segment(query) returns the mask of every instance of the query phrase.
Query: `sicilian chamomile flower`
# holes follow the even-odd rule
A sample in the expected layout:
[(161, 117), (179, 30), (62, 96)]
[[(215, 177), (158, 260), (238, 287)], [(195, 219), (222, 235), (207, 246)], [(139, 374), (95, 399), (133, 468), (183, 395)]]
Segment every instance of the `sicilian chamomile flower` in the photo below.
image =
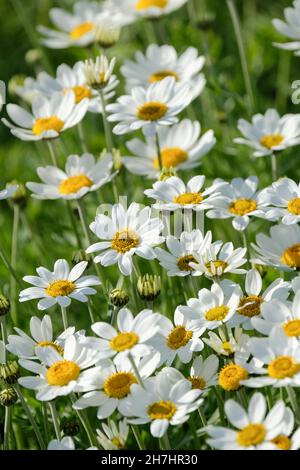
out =
[(50, 401), (60, 396), (68, 395), (73, 392), (78, 392), (85, 391), (86, 381), (82, 376), (83, 371), (95, 365), (99, 360), (99, 352), (85, 348), (75, 336), (69, 336), (65, 342), (63, 354), (59, 354), (52, 346), (36, 348), (36, 355), (42, 364), (22, 358), (19, 362), (22, 367), (36, 374), (35, 376), (20, 377), (19, 381), (20, 385), (36, 391), (36, 398), (41, 401)]
[(36, 347), (51, 347), (60, 354), (63, 354), (65, 340), (69, 336), (75, 334), (75, 327), (70, 327), (68, 328), (54, 340), (53, 337), (53, 331), (51, 318), (46, 314), (41, 320), (35, 316), (31, 317), (30, 322), (30, 329), (31, 337), (17, 327), (13, 329), (19, 334), (15, 335), (9, 335), (8, 338), (7, 350), (21, 358), (36, 359)]
[(156, 257), (153, 247), (162, 243), (164, 239), (160, 235), (163, 228), (163, 222), (158, 218), (151, 218), (151, 207), (146, 207), (141, 209), (138, 203), (132, 203), (126, 211), (121, 204), (115, 204), (112, 208), (111, 218), (101, 214), (97, 215), (95, 220), (90, 226), (91, 231), (102, 241), (91, 245), (86, 251), (87, 253), (100, 252), (94, 259), (95, 263), (99, 263), (106, 267), (117, 263), (120, 270), (123, 275), (128, 276), (132, 272), (133, 266), (133, 256), (136, 255), (146, 259), (151, 260)]
[(282, 178), (261, 192), (261, 199), (270, 206), (266, 211), (265, 217), (272, 221), (277, 221), (281, 219), (281, 222), (286, 225), (296, 224), (300, 222), (300, 185), (289, 178)]
[(35, 286), (21, 291), (19, 301), (23, 302), (35, 299), (41, 299), (38, 303), (38, 310), (44, 310), (49, 308), (57, 303), (62, 307), (68, 307), (73, 299), (83, 302), (88, 302), (88, 296), (96, 294), (96, 290), (89, 286), (101, 285), (97, 276), (82, 276), (88, 264), (85, 260), (77, 264), (70, 270), (67, 260), (60, 259), (55, 262), (53, 273), (44, 267), (40, 267), (36, 269), (38, 276), (25, 276), (23, 280)]
[[(162, 127), (158, 129), (158, 133), (162, 165), (164, 169), (187, 170), (194, 168), (201, 165), (202, 157), (206, 155), (216, 143), (214, 133), (211, 129), (200, 137), (201, 129), (200, 123), (196, 121), (195, 122), (185, 119), (170, 127)], [(127, 169), (132, 173), (145, 176), (152, 179), (157, 179), (160, 173), (159, 162), (157, 155), (157, 147), (153, 138), (148, 138), (145, 143), (141, 140), (136, 138), (126, 143), (127, 148), (134, 156), (123, 157), (122, 161)]]
[(188, 0), (122, 0), (122, 4), (120, 6), (120, 0), (110, 0), (111, 7), (118, 9), (127, 16), (131, 14), (133, 21), (139, 17), (152, 19), (161, 17), (166, 15), (182, 7)]
[(188, 378), (192, 385), (192, 389), (200, 390), (203, 392), (207, 392), (210, 387), (217, 385), (218, 381), (218, 376), (219, 360), (217, 356), (213, 354), (204, 359), (200, 356), (196, 357), (193, 362), (190, 370), (190, 374)]
[[(229, 183), (225, 184), (218, 189), (219, 197), (214, 201), (212, 203), (213, 208), (207, 212), (207, 218), (218, 219), (222, 219), (233, 218), (232, 223), (235, 230), (242, 231), (246, 229), (252, 216), (263, 218), (265, 217), (264, 207), (268, 205), (265, 200), (260, 198), (260, 193), (257, 193), (258, 179), (256, 176), (252, 176), (245, 179), (239, 178), (235, 178)], [(221, 179), (217, 179), (214, 183), (226, 183)]]
[(46, 139), (52, 139), (56, 138), (64, 131), (78, 124), (83, 118), (87, 111), (89, 103), (89, 99), (84, 99), (77, 104), (74, 92), (69, 90), (62, 97), (61, 93), (55, 93), (49, 98), (39, 95), (34, 98), (32, 105), (32, 114), (16, 104), (8, 104), (6, 108), (9, 116), (15, 124), (3, 118), (2, 122), (11, 129), (11, 133), (18, 138), (25, 141), (36, 141)]
[(178, 276), (182, 277), (190, 275), (194, 276), (195, 272), (190, 265), (191, 262), (196, 261), (194, 257), (194, 252), (201, 252), (206, 249), (206, 246), (211, 243), (211, 232), (208, 232), (204, 238), (201, 231), (196, 229), (189, 232), (185, 231), (181, 233), (179, 240), (174, 236), (170, 235), (166, 237), (166, 244), (168, 251), (161, 248), (155, 248), (155, 254), (161, 266), (167, 270), (168, 276)]
[(274, 43), (275, 46), (282, 49), (293, 51), (296, 56), (300, 55), (300, 0), (294, 0), (293, 3), (294, 8), (292, 7), (285, 8), (284, 11), (285, 21), (278, 19), (273, 19), (272, 22), (274, 27), (283, 35), (287, 37), (292, 40), (292, 42), (282, 43)]
[(100, 446), (105, 450), (124, 450), (126, 447), (126, 442), (128, 437), (129, 431), (129, 427), (126, 419), (122, 419), (116, 424), (112, 419), (107, 426), (104, 422), (102, 425), (102, 430), (98, 429), (96, 430), (97, 434), (97, 440)]
[[(130, 396), (132, 384), (138, 384), (138, 378), (129, 359), (123, 356), (117, 364), (114, 364), (109, 358), (99, 362), (98, 366), (83, 372), (82, 377), (86, 384), (85, 387), (86, 392), (73, 404), (73, 408), (77, 409), (83, 409), (91, 407), (97, 407), (97, 419), (105, 419), (112, 415), (116, 409), (120, 412), (120, 406), (125, 399)], [(135, 365), (143, 382), (152, 375), (158, 366), (160, 358), (159, 354), (155, 353), (145, 356), (142, 360), (136, 359)]]
[(43, 183), (28, 182), (26, 186), (33, 192), (32, 196), (37, 199), (65, 199), (69, 200), (82, 198), (88, 193), (97, 190), (104, 185), (112, 180), (115, 175), (110, 173), (112, 166), (112, 156), (108, 154), (96, 162), (93, 155), (86, 153), (81, 156), (75, 155), (70, 155), (67, 160), (65, 167), (65, 171), (53, 166), (41, 167), (37, 168), (37, 173)]
[(260, 233), (256, 237), (256, 245), (252, 245), (259, 257), (250, 261), (258, 264), (265, 265), (286, 271), (298, 270), (300, 267), (300, 227), (296, 224), (291, 225), (277, 224), (279, 225), (272, 226), (270, 230), (270, 236)]
[(300, 427), (294, 431), (295, 421), (294, 415), (289, 407), (285, 407), (285, 411), (283, 419), (283, 428), (279, 434), (272, 439), (272, 441), (276, 446), (278, 450), (298, 450), (300, 447)]
[(124, 357), (130, 356), (133, 357), (143, 357), (148, 354), (153, 350), (149, 342), (152, 337), (158, 333), (160, 316), (148, 309), (142, 310), (139, 314), (134, 317), (128, 308), (123, 308), (118, 312), (117, 319), (118, 330), (106, 322), (97, 322), (93, 324), (91, 328), (98, 338), (92, 337), (85, 337), (84, 342), (85, 346), (100, 351), (100, 355), (101, 359), (108, 358), (114, 358), (114, 362), (118, 362)]
[(191, 100), (191, 93), (188, 84), (184, 83), (177, 83), (174, 77), (168, 77), (160, 81), (153, 83), (147, 88), (137, 87), (133, 88), (130, 95), (121, 96), (116, 103), (110, 104), (106, 107), (109, 113), (108, 120), (112, 122), (120, 122), (113, 128), (113, 132), (118, 135), (129, 133), (143, 128), (144, 135), (150, 137), (155, 135), (159, 126), (169, 126), (178, 122), (177, 116), (184, 108), (188, 106)]
[(63, 450), (61, 451), (75, 450), (75, 444), (73, 439), (69, 436), (65, 436), (60, 440), (55, 439), (50, 441), (47, 448), (48, 451), (58, 451)]
[(128, 418), (128, 422), (134, 424), (142, 424), (151, 423), (150, 429), (151, 433), (154, 437), (162, 437), (167, 432), (169, 425), (179, 426), (188, 420), (190, 413), (199, 407), (203, 401), (200, 397), (201, 391), (196, 389), (192, 390), (190, 382), (184, 379), (177, 381), (175, 384), (169, 381), (169, 367), (161, 371), (153, 378), (147, 380), (143, 387), (137, 384), (132, 385), (130, 397), (125, 400), (121, 407), (121, 413)]
[(145, 55), (138, 51), (135, 55), (135, 61), (127, 60), (121, 68), (121, 72), (125, 78), (128, 91), (137, 86), (147, 87), (152, 83), (158, 82), (167, 77), (174, 77), (177, 82), (184, 82), (189, 84), (192, 96), (192, 100), (198, 97), (202, 92), (206, 82), (204, 75), (200, 73), (205, 63), (205, 56), (198, 56), (198, 52), (196, 48), (190, 47), (184, 53), (179, 56), (173, 46), (167, 45), (158, 46), (152, 43), (147, 49)]
[(116, 59), (114, 57), (110, 62), (106, 56), (102, 55), (97, 57), (95, 61), (91, 59), (84, 62), (83, 72), (87, 85), (96, 91), (102, 90), (103, 94), (103, 99), (104, 101), (108, 99), (114, 95), (107, 95), (107, 91), (110, 91), (115, 88), (120, 83), (113, 74)]
[(281, 118), (275, 109), (269, 109), (265, 115), (257, 114), (252, 118), (252, 122), (251, 124), (243, 119), (239, 120), (238, 127), (244, 138), (237, 138), (233, 141), (240, 144), (244, 144), (254, 149), (254, 157), (263, 157), (296, 145), (300, 143), (300, 114), (287, 114), (282, 117)]
[(212, 207), (213, 203), (219, 196), (219, 190), (223, 183), (219, 184), (214, 184), (201, 192), (201, 190), (205, 182), (205, 175), (199, 175), (191, 178), (186, 185), (178, 176), (173, 176), (163, 181), (158, 181), (154, 183), (152, 189), (145, 190), (144, 194), (149, 197), (158, 201), (153, 207), (159, 210), (163, 210), (174, 211), (178, 209), (191, 209), (196, 211), (200, 211), (208, 209)]
[(202, 338), (204, 343), (206, 344), (218, 354), (226, 357), (230, 357), (234, 354), (238, 347), (240, 343), (240, 339), (243, 334), (242, 328), (238, 327), (232, 329), (227, 327), (225, 332), (223, 328), (219, 326), (217, 335), (214, 331), (208, 331), (208, 338)]
[(149, 341), (155, 350), (159, 352), (161, 357), (161, 364), (171, 365), (177, 356), (184, 363), (188, 363), (191, 361), (193, 353), (201, 351), (203, 349), (204, 345), (200, 338), (205, 330), (202, 325), (199, 326), (198, 322), (192, 320), (182, 314), (179, 307), (175, 310), (174, 317), (174, 322), (170, 321), (167, 317), (161, 316), (159, 321), (160, 331)]
[(265, 397), (260, 393), (256, 393), (251, 397), (247, 411), (239, 404), (235, 401), (231, 399), (225, 402), (224, 409), (228, 420), (237, 430), (216, 426), (207, 426), (206, 430), (210, 437), (206, 442), (215, 449), (224, 450), (276, 450), (276, 445), (272, 442), (276, 436), (280, 435), (284, 426), (283, 419), (285, 411), (285, 407), (282, 401), (277, 402), (267, 414), (267, 405)]

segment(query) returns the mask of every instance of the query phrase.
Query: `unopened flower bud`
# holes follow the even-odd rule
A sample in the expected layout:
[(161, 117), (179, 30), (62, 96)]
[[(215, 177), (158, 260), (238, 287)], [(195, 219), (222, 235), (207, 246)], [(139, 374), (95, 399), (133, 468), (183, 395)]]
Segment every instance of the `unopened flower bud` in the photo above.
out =
[(93, 260), (91, 255), (86, 253), (85, 250), (81, 250), (74, 251), (72, 257), (72, 264), (75, 265), (79, 263), (80, 262), (84, 261), (88, 262), (88, 267), (91, 265)]
[(116, 171), (120, 170), (122, 166), (122, 162), (121, 153), (118, 149), (114, 149), (113, 148), (112, 153), (114, 168)]
[(10, 311), (10, 301), (4, 296), (0, 294), (0, 317), (3, 316), (7, 315)]
[(0, 379), (4, 381), (6, 384), (11, 385), (15, 384), (20, 376), (20, 371), (18, 363), (15, 361), (11, 361), (5, 364), (0, 364)]
[(80, 431), (80, 424), (78, 420), (74, 417), (70, 417), (72, 418), (63, 418), (61, 424), (62, 430), (64, 434), (64, 435), (73, 437), (74, 436), (78, 435)]
[(112, 24), (107, 23), (103, 23), (103, 24), (97, 26), (95, 30), (95, 41), (103, 48), (108, 48), (114, 46), (118, 41), (120, 36), (121, 28)]
[(42, 56), (41, 50), (37, 49), (29, 49), (25, 55), (25, 61), (30, 65), (38, 62), (41, 60)]
[(175, 176), (177, 175), (176, 170), (172, 167), (166, 168), (164, 167), (161, 172), (159, 176), (159, 180), (162, 181), (164, 181), (173, 176)]
[(18, 398), (17, 394), (13, 388), (9, 388), (2, 390), (0, 393), (0, 404), (6, 407), (12, 406), (13, 405), (17, 402)]
[(115, 57), (109, 62), (106, 56), (102, 55), (97, 57), (95, 61), (91, 59), (85, 61), (83, 70), (85, 77), (87, 85), (96, 90), (100, 91), (107, 86), (112, 75), (116, 60)]
[(123, 307), (127, 305), (129, 301), (129, 297), (126, 291), (122, 289), (118, 288), (114, 288), (110, 293), (110, 300), (111, 304), (115, 306), (120, 308)]
[(160, 276), (154, 275), (146, 274), (143, 276), (139, 277), (137, 284), (137, 289), (139, 294), (142, 299), (148, 301), (152, 301), (156, 299), (160, 294), (161, 290), (161, 280)]

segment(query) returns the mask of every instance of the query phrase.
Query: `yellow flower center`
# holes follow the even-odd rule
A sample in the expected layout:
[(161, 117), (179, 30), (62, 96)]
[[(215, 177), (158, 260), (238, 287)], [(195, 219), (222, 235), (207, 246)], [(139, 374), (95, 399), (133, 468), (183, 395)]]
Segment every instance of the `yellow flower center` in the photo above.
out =
[(50, 131), (52, 130), (58, 132), (56, 133), (60, 133), (60, 132), (64, 126), (64, 122), (56, 116), (51, 116), (53, 117), (45, 118), (40, 118), (36, 119), (32, 129), (32, 131), (35, 135), (39, 135), (43, 133), (43, 132)]
[(195, 376), (191, 376), (187, 379), (191, 382), (192, 386), (192, 389), (199, 389), (201, 390), (205, 389), (206, 383), (205, 379), (203, 377)]
[(88, 22), (84, 22), (78, 25), (69, 33), (72, 40), (76, 40), (79, 39), (91, 31), (94, 27), (93, 23), (86, 21)]
[(288, 204), (288, 211), (294, 215), (300, 215), (300, 198), (295, 198), (291, 200), (290, 200)]
[(164, 117), (168, 110), (168, 108), (164, 103), (158, 102), (149, 102), (144, 104), (138, 109), (137, 114), (138, 119), (145, 121), (156, 121)]
[(251, 318), (260, 314), (261, 308), (261, 303), (263, 302), (263, 298), (259, 296), (246, 296), (241, 299), (239, 304), (239, 308), (237, 311), (238, 314), (244, 316)]
[(124, 351), (128, 349), (132, 349), (138, 342), (139, 338), (137, 334), (133, 332), (125, 332), (121, 333), (118, 333), (110, 342), (110, 347), (115, 350), (119, 352), (120, 352)]
[(75, 285), (73, 282), (65, 280), (59, 280), (52, 282), (45, 290), (48, 295), (52, 297), (65, 296), (67, 296), (72, 293), (75, 289)]
[(66, 195), (76, 193), (81, 189), (85, 187), (90, 187), (93, 185), (93, 181), (85, 175), (81, 174), (82, 175), (77, 175), (71, 176), (61, 182), (59, 186), (59, 193), (62, 194)]
[(168, 0), (139, 0), (135, 5), (135, 9), (138, 10), (144, 10), (152, 7), (161, 8), (161, 9), (165, 8), (168, 4)]
[(264, 441), (266, 434), (266, 430), (264, 425), (262, 424), (249, 424), (244, 428), (237, 433), (237, 441), (241, 446), (245, 447), (254, 446), (260, 444)]
[(230, 204), (229, 208), (229, 212), (235, 215), (239, 216), (243, 216), (255, 210), (256, 210), (257, 206), (256, 202), (254, 200), (246, 199), (238, 199)]
[(274, 438), (271, 442), (275, 444), (280, 450), (290, 450), (291, 446), (291, 440), (286, 436), (282, 434)]
[(219, 379), (218, 383), (224, 390), (229, 391), (237, 391), (240, 387), (240, 381), (248, 379), (248, 374), (247, 370), (239, 365), (235, 364), (229, 364), (222, 369), (219, 375)]
[(63, 356), (64, 350), (61, 346), (55, 343), (51, 342), (43, 341), (45, 342), (41, 342), (37, 343), (37, 347), (51, 347), (61, 355)]
[(118, 450), (122, 450), (126, 448), (125, 447), (124, 443), (122, 443), (118, 437), (113, 437), (111, 440), (112, 444), (117, 447)]
[(119, 372), (113, 374), (106, 379), (104, 383), (104, 387), (103, 388), (106, 395), (112, 398), (122, 399), (126, 397), (130, 392), (130, 388), (133, 383), (138, 383), (136, 377), (130, 372)]
[(292, 357), (288, 356), (279, 356), (271, 362), (268, 366), (268, 373), (270, 377), (277, 379), (291, 378), (300, 371), (300, 364), (296, 363)]
[(77, 379), (80, 373), (80, 368), (76, 363), (67, 360), (63, 360), (55, 363), (48, 369), (46, 377), (49, 385), (58, 386), (63, 386), (67, 385), (71, 381)]
[(196, 261), (193, 255), (186, 255), (177, 259), (177, 264), (178, 268), (182, 271), (193, 271), (193, 268), (188, 264), (192, 262), (196, 262)]
[(219, 306), (212, 308), (205, 312), (205, 319), (208, 321), (223, 321), (226, 317), (229, 311), (229, 309), (227, 306), (223, 305), (221, 306)]
[(160, 71), (153, 74), (149, 77), (149, 81), (150, 83), (154, 83), (162, 80), (168, 77), (173, 77), (177, 82), (179, 79), (177, 73), (170, 70), (162, 70), (164, 71)]
[(269, 149), (271, 149), (281, 144), (284, 139), (284, 138), (282, 135), (278, 134), (275, 134), (271, 135), (267, 135), (263, 136), (260, 140), (261, 145)]
[(222, 347), (225, 352), (229, 354), (233, 354), (234, 352), (234, 351), (230, 342), (228, 341), (224, 341), (226, 342), (222, 342)]
[[(183, 163), (188, 159), (188, 155), (185, 151), (178, 147), (174, 147), (172, 148), (166, 148), (161, 150), (162, 165), (163, 167), (168, 169), (170, 168), (174, 168)], [(155, 158), (153, 162), (154, 168), (156, 169), (160, 169), (159, 164), (159, 159)]]
[(282, 327), (285, 333), (288, 337), (296, 337), (300, 335), (300, 320), (291, 320), (287, 322)]
[(183, 205), (192, 204), (200, 204), (203, 200), (203, 198), (201, 194), (199, 193), (185, 193), (175, 197), (172, 202)]
[(119, 252), (120, 253), (124, 253), (128, 251), (133, 248), (137, 247), (139, 244), (139, 239), (138, 235), (134, 232), (127, 228), (125, 229), (120, 231), (116, 233), (114, 238), (112, 240), (111, 244), (112, 248)]
[[(212, 270), (212, 266), (213, 268), (214, 266), (216, 273), (219, 268), (222, 268), (221, 274), (226, 269), (228, 265), (225, 261), (217, 260), (215, 261), (210, 261), (205, 264), (205, 266), (211, 274), (213, 274)], [(215, 273), (214, 275), (216, 275)]]
[(151, 419), (155, 420), (156, 419), (164, 419), (171, 420), (172, 418), (176, 412), (176, 408), (175, 404), (169, 401), (165, 401), (161, 400), (163, 401), (155, 402), (148, 407), (148, 415)]
[(292, 268), (300, 268), (300, 243), (298, 243), (291, 246), (284, 251), (281, 260), (282, 263)]
[(80, 103), (84, 98), (92, 99), (92, 94), (91, 89), (86, 86), (74, 86), (72, 89), (75, 95), (75, 100), (76, 104)]
[(175, 350), (185, 346), (191, 339), (193, 335), (193, 332), (188, 330), (183, 326), (176, 326), (170, 333), (167, 338), (167, 344), (170, 349)]

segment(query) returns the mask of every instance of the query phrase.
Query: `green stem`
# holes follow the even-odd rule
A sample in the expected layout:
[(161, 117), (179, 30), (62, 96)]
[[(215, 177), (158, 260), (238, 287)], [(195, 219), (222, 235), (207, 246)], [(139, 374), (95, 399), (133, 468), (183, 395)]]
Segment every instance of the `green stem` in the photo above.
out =
[(216, 397), (219, 411), (219, 415), (222, 426), (225, 426), (225, 422), (224, 405), (224, 401), (218, 389), (217, 388), (215, 385), (214, 390)]
[(48, 415), (47, 408), (47, 404), (46, 402), (42, 402), (43, 414), (43, 421), (45, 437), (47, 442), (49, 442), (51, 439), (49, 427)]
[[(20, 216), (20, 210), (19, 206), (15, 204), (13, 208), (13, 229), (12, 236), (11, 259), (11, 265), (14, 271), (16, 271), (17, 258), (18, 246), (18, 236)], [(18, 326), (17, 307), (17, 291), (16, 287), (17, 287), (15, 278), (11, 273), (10, 282), (10, 291), (11, 309), (11, 313), (12, 319), (15, 325)]]
[(51, 159), (53, 166), (58, 167), (58, 162), (57, 160), (55, 148), (53, 143), (52, 140), (47, 140), (47, 143)]
[[(0, 318), (1, 328), (1, 333), (3, 342), (6, 346), (7, 342), (7, 333), (6, 324), (6, 320), (5, 316), (1, 316)], [(6, 348), (4, 350), (4, 361), (6, 362), (7, 355)]]
[(15, 385), (14, 383), (14, 388), (17, 394), (23, 408), (30, 422), (37, 439), (40, 447), (43, 451), (46, 447), (42, 436), (34, 418), (31, 412), (29, 407), (26, 402), (22, 394), (20, 387), (18, 383), (16, 383)]
[(100, 90), (99, 92), (102, 108), (102, 114), (104, 130), (105, 134), (106, 142), (107, 149), (109, 153), (112, 153), (113, 147), (112, 135), (110, 125), (107, 119), (106, 106), (103, 90)]
[[(90, 445), (98, 447), (97, 439), (96, 439), (95, 435), (88, 418), (85, 413), (84, 410), (75, 410), (84, 428), (88, 438)], [(71, 400), (73, 404), (76, 400), (76, 398), (72, 392), (71, 396)]]
[(157, 131), (155, 136), (157, 151), (157, 155), (159, 166), (160, 171), (162, 171), (163, 167), (162, 157), (161, 153), (161, 149), (159, 139), (158, 133)]
[(57, 413), (55, 402), (56, 401), (51, 401), (50, 403), (49, 401), (49, 406), (51, 414), (53, 424), (56, 436), (56, 437), (59, 441), (61, 438), (61, 434), (59, 420)]
[(83, 153), (87, 153), (88, 151), (85, 139), (83, 127), (82, 122), (79, 122), (77, 126), (78, 130), (79, 140), (80, 140), (80, 144), (82, 148)]
[(68, 324), (67, 311), (65, 307), (61, 307), (61, 310), (63, 325), (65, 331), (68, 327)]
[(66, 200), (66, 205), (68, 210), (71, 223), (73, 231), (75, 235), (78, 248), (78, 249), (82, 248), (82, 244), (80, 236), (78, 229), (76, 220), (75, 220), (72, 208), (71, 203), (70, 201)]
[(273, 182), (277, 180), (277, 162), (276, 157), (274, 153), (272, 153), (270, 157), (271, 159), (272, 178), (272, 180)]
[(11, 265), (11, 264), (1, 246), (0, 244), (0, 257), (2, 260), (4, 264), (16, 281), (19, 286), (20, 288), (21, 286), (21, 284), (15, 271)]
[(300, 410), (295, 393), (292, 387), (288, 386), (286, 388), (288, 397), (293, 411), (295, 415), (296, 420), (299, 425), (300, 422)]
[(87, 306), (88, 306), (88, 310), (90, 318), (92, 324), (95, 323), (95, 319), (94, 317), (93, 310), (90, 299), (88, 299)]
[(167, 430), (160, 440), (160, 444), (161, 450), (171, 450), (171, 447), (168, 436), (167, 432)]
[(207, 425), (207, 421), (204, 413), (201, 407), (199, 407), (198, 410), (199, 416), (203, 427), (206, 427)]
[(4, 430), (4, 435), (3, 446), (3, 450), (9, 450), (9, 438), (11, 426), (11, 421), (12, 409), (9, 405), (8, 407), (5, 407), (5, 411)]
[(120, 309), (118, 307), (114, 306), (112, 311), (111, 318), (111, 325), (114, 326), (116, 322), (117, 316)]
[(129, 359), (135, 374), (139, 384), (142, 387), (144, 387), (142, 378), (141, 378), (140, 374), (133, 357), (131, 353), (129, 353), (128, 357)]
[(131, 425), (132, 433), (133, 431), (134, 436), (139, 448), (139, 450), (145, 450), (145, 447), (142, 441), (140, 433), (137, 426)]

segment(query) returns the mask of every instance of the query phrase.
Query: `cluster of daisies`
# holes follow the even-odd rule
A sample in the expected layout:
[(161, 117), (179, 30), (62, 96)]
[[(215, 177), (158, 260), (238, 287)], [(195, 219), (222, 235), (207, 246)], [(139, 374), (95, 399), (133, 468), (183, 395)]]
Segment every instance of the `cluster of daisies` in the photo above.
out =
[[(300, 277), (296, 274), (300, 267), (300, 185), (291, 178), (276, 178), (276, 161), (280, 152), (300, 144), (300, 114), (279, 115), (274, 108), (253, 116), (251, 123), (241, 118), (237, 127), (242, 135), (234, 143), (251, 147), (254, 157), (271, 157), (274, 182), (260, 190), (257, 176), (227, 180), (218, 178), (208, 184), (204, 175), (197, 174), (187, 181), (180, 172), (197, 168), (217, 142), (212, 129), (203, 133), (200, 122), (181, 118), (179, 114), (198, 99), (207, 84), (202, 70), (206, 60), (191, 46), (179, 55), (173, 46), (151, 44), (144, 52), (137, 51), (133, 60), (125, 60), (119, 71), (125, 82), (125, 95), (117, 96), (121, 76), (115, 70), (116, 61), (103, 55), (71, 65), (61, 64), (53, 75), (41, 71), (35, 78), (29, 77), (15, 91), (26, 105), (7, 104), (8, 118), (1, 119), (14, 136), (24, 141), (44, 141), (50, 149), (51, 165), (36, 168), (39, 181), (26, 182), (33, 198), (44, 200), (62, 199), (77, 210), (83, 227), (85, 259), (70, 266), (66, 259), (56, 260), (52, 271), (45, 267), (37, 267), (35, 275), (26, 275), (22, 280), (32, 286), (20, 291), (19, 302), (37, 300), (37, 311), (61, 309), (63, 329), (55, 333), (50, 315), (31, 316), (27, 332), (14, 325), (14, 334), (3, 335), (0, 352), (3, 363), (7, 352), (17, 357), (22, 373), (14, 386), (20, 398), (23, 389), (34, 390), (37, 401), (49, 404), (57, 439), (46, 443), (49, 450), (74, 450), (77, 442), (71, 435), (61, 436), (55, 404), (63, 399), (81, 419), (91, 449), (124, 449), (131, 434), (135, 437), (139, 449), (145, 448), (140, 429), (147, 430), (166, 448), (172, 447), (172, 426), (182, 426), (191, 419), (196, 437), (206, 435), (204, 447), (225, 450), (296, 450), (300, 448), (300, 412), (296, 391), (300, 384)], [(56, 8), (49, 10), (54, 29), (39, 26), (44, 46), (55, 49), (98, 45), (102, 48), (114, 47), (123, 29), (138, 21), (151, 21), (179, 9), (188, 0), (106, 0), (102, 2), (76, 2), (72, 13)], [(68, 155), (63, 168), (56, 154), (54, 142), (67, 130), (76, 126), (80, 139), (85, 146), (82, 123), (87, 113), (101, 114), (107, 147), (97, 159), (85, 147), (81, 155)], [(184, 302), (163, 314), (156, 299), (160, 293), (160, 281), (154, 276), (139, 278), (139, 259), (159, 270), (172, 298), (172, 278), (189, 283)], [(120, 167), (131, 173), (154, 181), (144, 192), (146, 206), (132, 201), (128, 207), (118, 201), (118, 180)], [(211, 231), (205, 230), (205, 219), (230, 219), (235, 230), (242, 233), (245, 247), (234, 247), (233, 243), (214, 239)], [(280, 47), (300, 51), (300, 3), (285, 11), (287, 23), (274, 19), (274, 26), (282, 33), (297, 41)], [(94, 221), (87, 219), (84, 204), (91, 191), (97, 196), (104, 186), (113, 190), (116, 203), (96, 209)], [(86, 303), (91, 322), (81, 331), (68, 323), (72, 302)], [(270, 224), (269, 236), (259, 232), (251, 249), (246, 242), (247, 226), (256, 217)], [(130, 276), (132, 284), (138, 283), (144, 309), (137, 301), (128, 309), (129, 298), (122, 289), (123, 281)], [(110, 316), (94, 316), (92, 298), (101, 291), (111, 305)], [(124, 141), (128, 152), (124, 157), (113, 147), (119, 135), (125, 135), (141, 130), (139, 137)], [(117, 264), (118, 286), (110, 294), (107, 289), (107, 267)], [(277, 278), (264, 288), (265, 266), (277, 269)], [(16, 184), (0, 192), (0, 199), (9, 199), (19, 189)], [(100, 426), (91, 427), (86, 409), (90, 409)], [(86, 269), (94, 269), (95, 275), (86, 274)]]

